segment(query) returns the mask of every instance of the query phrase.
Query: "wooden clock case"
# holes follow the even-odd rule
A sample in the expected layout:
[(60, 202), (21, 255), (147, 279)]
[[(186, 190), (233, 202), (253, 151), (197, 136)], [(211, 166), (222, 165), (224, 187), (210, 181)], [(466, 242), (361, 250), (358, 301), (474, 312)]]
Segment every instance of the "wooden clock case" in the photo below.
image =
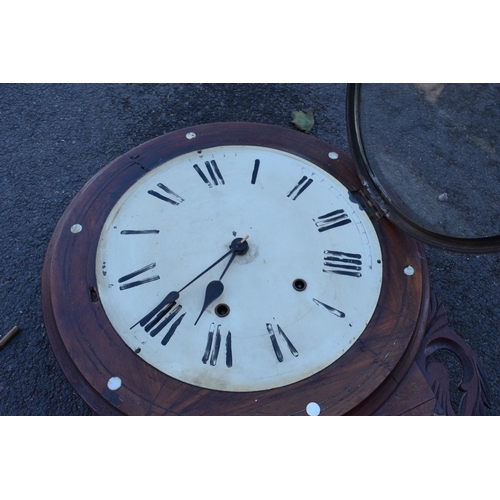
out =
[[(372, 210), (362, 193), (363, 188), (349, 155), (313, 137), (276, 126), (247, 123), (221, 123), (197, 126), (169, 133), (139, 146), (113, 161), (94, 176), (75, 197), (57, 224), (46, 254), (42, 277), (42, 309), (48, 337), (56, 357), (66, 376), (77, 392), (98, 415), (307, 415), (306, 406), (311, 402), (319, 403), (321, 415), (424, 414), (453, 414), (447, 387), (447, 374), (432, 357), (433, 351), (443, 348), (451, 349), (461, 358), (466, 376), (462, 385), (466, 395), (460, 412), (467, 414), (481, 414), (488, 403), (488, 392), (486, 380), (475, 355), (447, 325), (446, 316), (440, 302), (432, 295), (423, 245), (386, 219), (372, 215), (383, 254), (383, 284), (378, 304), (369, 325), (358, 340), (333, 364), (316, 374), (292, 385), (264, 391), (235, 393), (204, 389), (175, 380), (147, 364), (126, 345), (112, 327), (101, 304), (96, 283), (96, 248), (103, 225), (111, 209), (127, 189), (151, 170), (178, 155), (215, 146), (248, 144), (287, 151), (322, 167), (343, 183), (368, 212)], [(123, 384), (116, 390), (110, 389), (107, 382), (118, 376)], [(339, 156), (335, 160), (327, 156), (332, 150)], [(404, 273), (411, 266), (412, 273)], [(80, 230), (72, 231), (76, 224)]]

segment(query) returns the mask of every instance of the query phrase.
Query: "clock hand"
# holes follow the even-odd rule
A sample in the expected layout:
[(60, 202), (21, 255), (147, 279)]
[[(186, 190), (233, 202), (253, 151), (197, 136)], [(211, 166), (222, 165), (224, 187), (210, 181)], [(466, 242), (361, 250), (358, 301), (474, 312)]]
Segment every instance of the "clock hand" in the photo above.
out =
[(158, 313), (167, 305), (175, 301), (179, 296), (179, 292), (175, 291), (172, 291), (162, 300), (158, 306), (157, 306), (145, 316), (136, 323), (129, 329), (132, 329), (139, 324), (143, 327)]
[[(231, 256), (229, 261), (219, 279), (220, 282), (233, 261), (238, 252), (235, 250)], [(238, 244), (241, 245), (242, 243)], [(243, 240), (242, 241), (243, 243)]]
[[(227, 257), (227, 256), (236, 251), (234, 247), (233, 249), (234, 239), (229, 251), (208, 267), (187, 284), (182, 288), (178, 291), (172, 291), (151, 311), (130, 328), (132, 329), (139, 324), (143, 327), (150, 322), (153, 317), (161, 311), (166, 306), (178, 299), (180, 295), (180, 292), (184, 290), (202, 276), (218, 264)], [(241, 241), (242, 244), (248, 237), (248, 236)]]
[(211, 281), (207, 286), (206, 290), (204, 303), (200, 313), (194, 324), (196, 325), (203, 313), (211, 303), (217, 299), (222, 293), (224, 289), (224, 287), (221, 281)]
[(233, 253), (221, 276), (220, 276), (219, 280), (212, 281), (207, 285), (204, 303), (200, 313), (194, 325), (196, 325), (203, 313), (211, 303), (212, 303), (223, 293), (224, 287), (221, 281), (226, 272), (237, 254), (244, 254), (248, 249), (248, 243), (245, 242), (249, 238), (248, 234), (246, 237), (240, 240), (239, 238), (235, 239), (231, 244), (231, 248)]

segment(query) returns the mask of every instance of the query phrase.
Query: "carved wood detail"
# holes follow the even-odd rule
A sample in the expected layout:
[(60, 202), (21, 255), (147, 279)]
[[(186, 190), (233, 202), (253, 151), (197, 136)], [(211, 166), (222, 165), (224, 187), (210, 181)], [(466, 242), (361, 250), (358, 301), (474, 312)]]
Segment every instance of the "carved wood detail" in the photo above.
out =
[(447, 369), (443, 363), (431, 358), (432, 354), (442, 349), (450, 350), (459, 360), (463, 371), (462, 380), (458, 388), (463, 394), (458, 412), (459, 415), (485, 415), (485, 407), (491, 408), (490, 395), (490, 387), (484, 370), (474, 351), (465, 342), (448, 324), (448, 318), (444, 307), (439, 298), (431, 292), (428, 328), (421, 345), (416, 360), (419, 367), (436, 397), (435, 413), (443, 415), (456, 415), (452, 407), (450, 396), (450, 381)]

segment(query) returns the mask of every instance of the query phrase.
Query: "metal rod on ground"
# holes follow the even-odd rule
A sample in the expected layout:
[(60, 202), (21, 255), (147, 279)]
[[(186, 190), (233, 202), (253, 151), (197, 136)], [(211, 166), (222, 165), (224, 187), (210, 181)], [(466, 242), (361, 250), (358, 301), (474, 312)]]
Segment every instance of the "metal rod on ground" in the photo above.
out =
[(0, 348), (2, 348), (21, 330), (16, 326), (14, 326), (11, 330), (0, 339)]

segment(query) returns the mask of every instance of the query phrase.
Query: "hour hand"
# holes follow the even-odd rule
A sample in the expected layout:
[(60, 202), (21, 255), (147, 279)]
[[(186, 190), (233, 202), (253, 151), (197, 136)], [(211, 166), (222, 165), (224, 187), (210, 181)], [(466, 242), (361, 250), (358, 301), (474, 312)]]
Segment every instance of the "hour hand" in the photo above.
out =
[(212, 303), (223, 293), (224, 288), (223, 283), (219, 280), (210, 282), (207, 286), (204, 303), (200, 313), (195, 323), (195, 326), (203, 313), (208, 307)]

